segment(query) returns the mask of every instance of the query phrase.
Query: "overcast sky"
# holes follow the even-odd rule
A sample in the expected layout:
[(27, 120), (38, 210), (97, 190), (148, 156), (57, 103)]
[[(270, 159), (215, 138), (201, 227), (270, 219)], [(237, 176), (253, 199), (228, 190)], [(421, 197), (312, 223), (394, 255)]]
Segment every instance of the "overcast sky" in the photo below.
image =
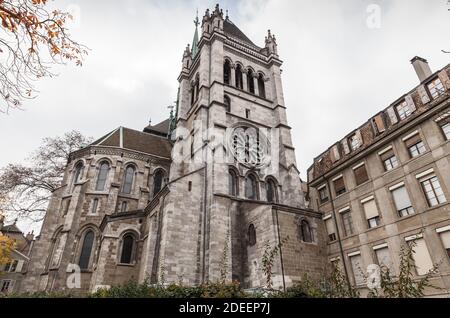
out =
[[(316, 156), (416, 85), (418, 80), (409, 60), (417, 54), (429, 60), (433, 72), (450, 63), (450, 54), (441, 53), (442, 49), (450, 51), (450, 6), (446, 0), (407, 0), (377, 1), (351, 0), (343, 1), (229, 0), (220, 2), (222, 7), (229, 10), (230, 19), (257, 45), (263, 46), (267, 28), (277, 35), (280, 58), (284, 61), (283, 70), (284, 94), (301, 177), (306, 180), (306, 170)], [(92, 49), (82, 68), (71, 66), (58, 68), (59, 77), (38, 82), (39, 98), (26, 102), (24, 111), (13, 111), (8, 115), (0, 114), (0, 167), (12, 162), (20, 162), (40, 144), (43, 137), (60, 135), (75, 128), (88, 136), (99, 137), (119, 126), (141, 130), (151, 117), (153, 124), (168, 117), (168, 107), (176, 98), (182, 54), (187, 43), (191, 43), (194, 31), (193, 18), (198, 7), (201, 19), (206, 8), (213, 8), (217, 1), (189, 0), (171, 0), (73, 1), (57, 0), (52, 5), (74, 13), (75, 20), (72, 26), (72, 37)], [(380, 20), (374, 19), (373, 3), (381, 9)]]

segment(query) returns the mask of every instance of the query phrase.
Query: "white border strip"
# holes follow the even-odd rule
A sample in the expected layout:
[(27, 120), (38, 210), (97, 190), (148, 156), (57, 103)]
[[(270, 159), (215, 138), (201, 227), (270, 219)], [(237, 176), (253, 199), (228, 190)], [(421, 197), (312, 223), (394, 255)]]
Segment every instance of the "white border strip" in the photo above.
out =
[(362, 200), (361, 201), (362, 204), (366, 203), (370, 201), (374, 200), (374, 195), (373, 195), (371, 196), (370, 196)]
[(323, 221), (324, 221), (328, 220), (332, 218), (332, 215), (330, 214), (328, 215), (323, 217)]
[(333, 179), (332, 180), (333, 182), (341, 178), (343, 178), (343, 175), (341, 174), (337, 176)]
[(423, 234), (416, 234), (418, 235), (413, 235), (405, 238), (406, 243), (407, 242), (423, 238)]
[(440, 234), (441, 233), (445, 232), (450, 231), (450, 225), (440, 228), (436, 229), (436, 232)]
[(318, 190), (316, 191), (319, 191), (326, 187), (326, 184), (324, 184), (316, 189)]
[(348, 256), (349, 257), (357, 256), (361, 255), (361, 252), (359, 251), (351, 253), (349, 253)]
[(388, 248), (388, 244), (386, 243), (384, 243), (373, 247), (373, 249), (374, 251), (379, 250), (384, 248)]
[(434, 169), (432, 168), (430, 169), (429, 169), (425, 171), (424, 172), (417, 175), (416, 174), (416, 179), (419, 179), (428, 175), (434, 173)]
[(406, 140), (410, 139), (420, 133), (419, 132), (418, 130), (417, 130), (413, 132), (403, 138), (402, 137), (402, 141), (408, 141)]
[(380, 155), (380, 156), (393, 149), (393, 146), (391, 145), (384, 149), (379, 152), (378, 151), (378, 155)]
[(351, 210), (350, 207), (351, 206), (347, 206), (343, 208), (338, 211), (340, 213), (346, 212)]
[(352, 169), (355, 170), (365, 165), (365, 162), (361, 162), (361, 163), (353, 167)]
[(404, 186), (405, 186), (405, 182), (401, 182), (397, 184), (390, 187), (389, 190), (389, 191), (393, 191)]
[(340, 257), (333, 257), (335, 258), (331, 258), (330, 261), (331, 262), (337, 261), (340, 260)]

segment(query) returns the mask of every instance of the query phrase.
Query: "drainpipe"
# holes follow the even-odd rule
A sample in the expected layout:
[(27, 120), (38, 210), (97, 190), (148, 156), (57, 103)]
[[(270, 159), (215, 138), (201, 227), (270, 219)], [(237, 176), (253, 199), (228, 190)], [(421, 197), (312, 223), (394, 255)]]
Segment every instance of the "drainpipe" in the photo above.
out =
[(277, 232), (278, 240), (280, 248), (279, 250), (280, 254), (281, 269), (282, 273), (283, 287), (283, 291), (286, 292), (286, 286), (284, 268), (284, 264), (282, 251), (281, 240), (280, 228), (278, 214), (278, 210), (279, 209), (275, 208), (275, 212), (277, 225)]
[(351, 285), (348, 272), (347, 266), (345, 260), (343, 247), (339, 230), (337, 219), (337, 215), (335, 209), (334, 203), (334, 199), (333, 199), (330, 186), (329, 179), (323, 176), (324, 180), (325, 179), (329, 195), (332, 211), (337, 238), (338, 242), (343, 265), (346, 279), (349, 290), (351, 290)]

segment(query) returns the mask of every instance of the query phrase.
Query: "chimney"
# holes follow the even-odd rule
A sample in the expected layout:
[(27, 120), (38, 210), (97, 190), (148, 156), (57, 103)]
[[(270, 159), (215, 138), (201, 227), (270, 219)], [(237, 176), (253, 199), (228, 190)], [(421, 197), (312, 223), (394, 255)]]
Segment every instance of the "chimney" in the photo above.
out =
[(422, 58), (418, 56), (415, 56), (411, 61), (418, 77), (420, 81), (421, 82), (422, 82), (427, 78), (432, 75), (432, 72), (426, 59)]
[(32, 242), (34, 239), (34, 231), (31, 231), (33, 232), (27, 234), (26, 236), (26, 240), (29, 242)]

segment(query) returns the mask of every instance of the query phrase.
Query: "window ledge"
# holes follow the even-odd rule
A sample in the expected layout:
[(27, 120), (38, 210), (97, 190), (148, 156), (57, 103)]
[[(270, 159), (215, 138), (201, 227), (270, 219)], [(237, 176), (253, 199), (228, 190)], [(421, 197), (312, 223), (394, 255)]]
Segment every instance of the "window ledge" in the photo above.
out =
[(120, 263), (115, 264), (119, 267), (135, 267), (136, 264), (132, 263), (134, 264), (128, 264)]

